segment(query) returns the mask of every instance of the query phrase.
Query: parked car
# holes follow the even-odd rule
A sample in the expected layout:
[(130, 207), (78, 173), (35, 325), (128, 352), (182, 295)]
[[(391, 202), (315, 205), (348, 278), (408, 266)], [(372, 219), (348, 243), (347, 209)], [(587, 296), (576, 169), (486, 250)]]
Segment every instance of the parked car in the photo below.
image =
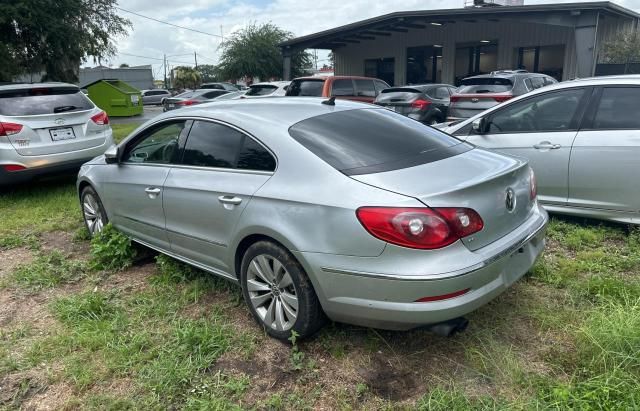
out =
[(239, 90), (238, 86), (235, 85), (231, 83), (223, 82), (218, 82), (214, 83), (204, 83), (198, 88), (201, 89), (214, 89), (232, 91), (237, 91)]
[(166, 98), (163, 101), (163, 111), (167, 111), (188, 106), (200, 104), (220, 96), (230, 93), (229, 91), (216, 89), (213, 90), (209, 89), (199, 89), (194, 91), (188, 91), (172, 97)]
[(507, 71), (496, 71), (489, 74), (470, 77), (463, 79), (460, 86), (455, 94), (451, 96), (451, 103), (449, 109), (449, 119), (454, 120), (470, 118), (481, 112), (513, 98), (545, 86), (558, 83), (553, 77), (537, 73), (530, 73), (525, 70), (509, 70)]
[(107, 114), (95, 105), (77, 86), (64, 83), (36, 83), (32, 84), (6, 84), (0, 86), (0, 184), (14, 184), (37, 177), (57, 172), (78, 169), (81, 164), (103, 153), (113, 143), (112, 132)]
[(278, 81), (274, 82), (263, 82), (252, 84), (249, 88), (241, 98), (257, 98), (271, 96), (284, 96), (289, 85), (291, 81)]
[(387, 108), (429, 125), (440, 123), (446, 120), (450, 101), (450, 96), (455, 92), (456, 88), (446, 84), (428, 84), (424, 85), (412, 85), (388, 88), (381, 91), (379, 95), (375, 98), (374, 104)]
[(459, 317), (489, 302), (528, 271), (544, 247), (544, 232), (548, 217), (536, 201), (534, 177), (525, 160), (486, 151), (386, 109), (362, 103), (285, 97), (275, 100), (249, 99), (240, 104), (220, 103), (197, 106), (160, 115), (144, 124), (117, 146), (82, 167), (77, 181), (86, 226), (92, 236), (109, 222), (133, 240), (239, 284), (252, 315), (271, 336), (286, 340), (293, 331), (306, 337), (322, 326), (325, 313), (331, 320), (373, 327), (402, 330), (437, 323), (437, 330), (454, 330), (467, 324)]
[(379, 79), (366, 77), (348, 76), (325, 76), (323, 77), (307, 77), (297, 78), (292, 81), (286, 95), (293, 96), (335, 97), (337, 98), (372, 103), (381, 91), (390, 87), (387, 83)]
[(172, 96), (168, 90), (162, 89), (154, 89), (150, 90), (144, 90), (141, 92), (143, 105), (152, 104), (158, 105), (163, 104), (163, 100), (168, 97)]
[(449, 133), (477, 145), (508, 154), (527, 158), (535, 171), (538, 182), (540, 201), (548, 211), (640, 225), (640, 181), (636, 178), (640, 153), (640, 118), (637, 111), (637, 104), (640, 100), (640, 76), (621, 76), (577, 80), (549, 86), (503, 104), (470, 119), (445, 129)]
[(238, 99), (246, 93), (246, 89), (242, 91), (229, 92), (214, 98), (210, 100), (212, 101), (222, 101), (229, 100)]

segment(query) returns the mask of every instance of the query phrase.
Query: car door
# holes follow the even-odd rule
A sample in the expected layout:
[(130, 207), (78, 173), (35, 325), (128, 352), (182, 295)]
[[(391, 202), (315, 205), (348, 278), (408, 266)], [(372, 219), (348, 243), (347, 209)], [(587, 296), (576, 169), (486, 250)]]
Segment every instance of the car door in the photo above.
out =
[(569, 206), (594, 208), (636, 213), (640, 213), (640, 181), (637, 177), (640, 161), (640, 118), (637, 107), (640, 100), (640, 86), (621, 85), (604, 87), (596, 89), (592, 106), (587, 113), (582, 127), (574, 141), (569, 170)]
[(243, 132), (230, 126), (212, 121), (196, 120), (190, 130), (180, 164), (172, 168), (164, 184), (164, 206), (167, 222), (167, 231), (173, 251), (195, 262), (221, 271), (222, 274), (231, 272), (228, 244), (232, 238), (237, 221), (253, 195), (272, 175), (276, 165), (275, 157), (263, 146), (254, 139)]
[(468, 141), (480, 146), (508, 154), (526, 158), (536, 173), (539, 198), (543, 203), (561, 205), (566, 204), (568, 196), (568, 170), (572, 144), (577, 132), (578, 124), (588, 100), (588, 88), (572, 88), (537, 95), (514, 102), (491, 112), (485, 117), (487, 128), (484, 134), (470, 133)]
[(165, 229), (165, 218), (163, 210), (163, 186), (172, 164), (180, 153), (179, 144), (180, 138), (184, 139), (188, 123), (184, 120), (166, 121), (152, 126), (140, 133), (122, 148), (122, 155), (118, 164), (109, 165), (110, 169), (105, 175), (105, 209), (111, 210), (110, 221), (121, 231), (152, 246), (168, 249), (169, 245)]

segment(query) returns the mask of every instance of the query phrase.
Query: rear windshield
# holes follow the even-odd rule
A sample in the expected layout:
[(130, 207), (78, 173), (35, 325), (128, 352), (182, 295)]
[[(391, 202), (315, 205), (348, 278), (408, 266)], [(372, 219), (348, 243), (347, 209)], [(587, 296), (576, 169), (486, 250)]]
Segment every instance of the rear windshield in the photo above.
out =
[(277, 86), (271, 85), (255, 85), (250, 87), (246, 94), (248, 96), (260, 96), (272, 94), (277, 88)]
[(513, 82), (509, 79), (501, 78), (485, 77), (487, 78), (470, 78), (462, 80), (461, 87), (455, 92), (462, 94), (472, 94), (491, 93), (506, 92), (512, 90), (513, 86)]
[(304, 80), (294, 80), (291, 84), (287, 91), (287, 96), (308, 96), (321, 97), (324, 84), (324, 79), (306, 79)]
[(60, 113), (90, 110), (94, 107), (93, 103), (77, 88), (33, 88), (35, 89), (13, 90), (0, 93), (0, 115), (13, 116), (55, 114)]
[(290, 135), (301, 144), (336, 169), (347, 175), (369, 174), (405, 168), (440, 160), (470, 150), (472, 146), (444, 133), (401, 115), (383, 109), (358, 109), (325, 114), (302, 121), (292, 126), (289, 130)]
[(392, 93), (397, 93), (401, 92), (406, 93), (421, 93), (423, 92), (419, 90), (414, 88), (401, 87), (397, 87), (395, 88), (388, 88), (381, 91), (381, 94)]
[(212, 84), (202, 84), (200, 88), (203, 89), (224, 89), (223, 85), (214, 83)]

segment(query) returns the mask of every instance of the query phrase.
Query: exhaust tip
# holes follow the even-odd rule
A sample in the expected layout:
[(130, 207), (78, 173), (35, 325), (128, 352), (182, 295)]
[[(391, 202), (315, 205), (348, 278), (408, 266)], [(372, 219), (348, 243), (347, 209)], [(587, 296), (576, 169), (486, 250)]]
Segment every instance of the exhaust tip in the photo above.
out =
[(444, 337), (450, 337), (458, 333), (463, 332), (467, 328), (469, 323), (468, 319), (463, 317), (459, 317), (450, 320), (428, 326), (428, 330), (437, 335)]

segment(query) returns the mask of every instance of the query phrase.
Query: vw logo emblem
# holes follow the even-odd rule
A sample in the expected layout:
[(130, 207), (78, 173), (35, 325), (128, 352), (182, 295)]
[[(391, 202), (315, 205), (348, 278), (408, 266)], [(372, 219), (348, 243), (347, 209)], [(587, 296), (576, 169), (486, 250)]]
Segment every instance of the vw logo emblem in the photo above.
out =
[(62, 125), (65, 124), (65, 120), (62, 118), (58, 118), (54, 120), (54, 123), (58, 125)]
[(516, 206), (516, 196), (514, 191), (512, 188), (508, 188), (506, 191), (505, 201), (505, 205), (508, 212), (513, 212)]
[(480, 100), (477, 98), (473, 98), (470, 100), (474, 103), (476, 103)]

